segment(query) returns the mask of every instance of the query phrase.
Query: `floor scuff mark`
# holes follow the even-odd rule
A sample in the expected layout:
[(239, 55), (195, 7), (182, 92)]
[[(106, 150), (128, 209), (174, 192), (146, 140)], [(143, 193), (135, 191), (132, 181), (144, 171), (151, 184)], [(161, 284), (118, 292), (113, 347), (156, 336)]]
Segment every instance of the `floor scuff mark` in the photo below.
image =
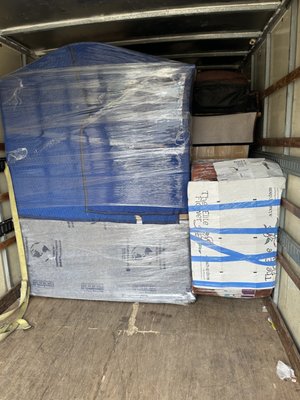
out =
[(128, 323), (128, 327), (127, 332), (126, 332), (128, 336), (131, 336), (137, 333), (138, 332), (138, 328), (135, 326), (136, 320), (137, 315), (139, 307), (139, 303), (134, 303), (132, 306), (132, 310)]
[(160, 333), (159, 331), (149, 330), (139, 330), (137, 326), (136, 325), (136, 320), (139, 308), (139, 303), (134, 303), (132, 306), (132, 311), (128, 321), (128, 326), (126, 330), (123, 330), (119, 331), (119, 335), (121, 334), (125, 334), (128, 336), (132, 336), (136, 334), (144, 334), (142, 335), (150, 334), (154, 334), (156, 335)]

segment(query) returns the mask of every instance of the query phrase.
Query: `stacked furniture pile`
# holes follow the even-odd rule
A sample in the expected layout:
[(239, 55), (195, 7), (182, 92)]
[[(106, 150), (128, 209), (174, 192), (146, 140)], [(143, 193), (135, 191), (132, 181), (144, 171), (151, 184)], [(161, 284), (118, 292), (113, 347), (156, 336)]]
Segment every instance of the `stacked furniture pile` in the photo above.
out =
[(8, 163), (11, 171), (25, 244), (32, 294), (45, 296), (90, 299), (184, 303), (194, 300), (191, 292), (188, 223), (181, 220), (180, 215), (187, 213), (187, 184), (190, 178), (189, 107), (190, 92), (194, 71), (193, 66), (160, 59), (97, 43), (82, 43), (67, 46), (55, 51), (8, 76), (0, 81), (0, 94)]
[(233, 71), (229, 71), (216, 70), (198, 72), (194, 88), (193, 105), (192, 142), (193, 146), (192, 153), (193, 160), (204, 159), (214, 159), (243, 158), (248, 157), (249, 148), (249, 144), (253, 142), (253, 134), (258, 108), (258, 96), (256, 92), (251, 92), (247, 77), (241, 73)]

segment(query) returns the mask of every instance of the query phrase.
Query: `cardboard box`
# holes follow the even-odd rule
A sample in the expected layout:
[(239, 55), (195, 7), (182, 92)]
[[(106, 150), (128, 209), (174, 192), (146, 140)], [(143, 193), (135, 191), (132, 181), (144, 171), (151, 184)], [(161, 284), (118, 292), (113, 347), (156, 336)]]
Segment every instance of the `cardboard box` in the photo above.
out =
[(228, 159), (247, 158), (249, 151), (249, 145), (217, 145), (205, 146), (199, 145), (201, 146), (192, 146), (192, 162), (202, 159)]
[(94, 300), (167, 303), (185, 304), (194, 300), (191, 290), (191, 277), (189, 247), (189, 235), (188, 222), (184, 221), (180, 224), (158, 225), (78, 222), (21, 219), (21, 223), (32, 295), (51, 297)]
[(253, 135), (256, 116), (256, 112), (252, 113), (243, 113), (227, 115), (213, 116), (192, 116), (192, 145), (209, 144), (216, 144), (253, 143)]
[[(270, 163), (266, 163), (270, 168), (271, 172), (266, 168), (254, 163), (254, 169), (245, 159), (214, 163), (217, 178), (223, 177), (221, 181), (193, 181), (189, 183), (188, 190), (191, 248), (193, 287), (193, 292), (197, 294), (211, 294), (219, 296), (240, 297), (260, 297), (269, 295), (275, 285), (276, 275), (277, 230), (278, 226), (281, 194), (285, 184), (283, 176), (268, 176), (273, 170)], [(229, 180), (232, 175), (226, 175), (229, 167), (236, 167), (240, 176), (235, 180)], [(253, 178), (246, 178), (245, 170), (250, 171)], [(278, 171), (275, 166), (274, 175)], [(197, 179), (196, 173), (192, 175)]]

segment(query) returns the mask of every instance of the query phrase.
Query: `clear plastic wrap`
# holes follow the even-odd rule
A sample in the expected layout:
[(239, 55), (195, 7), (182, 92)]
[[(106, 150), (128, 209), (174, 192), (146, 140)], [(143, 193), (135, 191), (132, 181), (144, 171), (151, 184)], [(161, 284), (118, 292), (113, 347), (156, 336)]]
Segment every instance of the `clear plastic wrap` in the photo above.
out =
[(273, 162), (262, 159), (241, 159), (213, 162), (206, 161), (194, 164), (192, 171), (193, 181), (189, 183), (188, 192), (191, 253), (193, 282), (193, 293), (198, 294), (206, 294), (233, 297), (264, 297), (270, 294), (275, 285), (276, 276), (277, 236), (279, 222), (280, 202), (282, 191), (285, 186), (285, 180), (279, 166)]
[(171, 225), (159, 225), (127, 224), (96, 222), (71, 222), (61, 221), (21, 219), (21, 223), (31, 288), (31, 294), (41, 296), (93, 300), (147, 302), (184, 304), (194, 301), (194, 297), (191, 292), (191, 281), (188, 222), (184, 220), (181, 224)]
[(135, 222), (135, 215), (143, 215), (146, 222), (176, 222), (176, 215), (187, 210), (186, 188), (189, 178), (189, 114), (190, 92), (195, 66), (165, 60), (97, 43), (83, 43), (66, 46), (17, 71), (0, 81), (0, 96), (7, 152), (20, 216), (27, 217), (72, 220), (103, 220), (123, 222)]

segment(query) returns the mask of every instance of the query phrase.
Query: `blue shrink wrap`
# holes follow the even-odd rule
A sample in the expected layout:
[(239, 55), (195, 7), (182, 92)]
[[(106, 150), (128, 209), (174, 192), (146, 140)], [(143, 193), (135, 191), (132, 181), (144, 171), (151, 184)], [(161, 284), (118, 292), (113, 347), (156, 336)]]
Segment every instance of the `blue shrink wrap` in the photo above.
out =
[(49, 54), (6, 77), (0, 81), (0, 98), (8, 162), (10, 166), (20, 217), (91, 221), (136, 222), (136, 215), (141, 216), (144, 223), (176, 223), (179, 214), (187, 211), (187, 201), (186, 190), (189, 179), (189, 111), (191, 86), (194, 74), (194, 66), (162, 59), (98, 43), (80, 43), (66, 46)]

